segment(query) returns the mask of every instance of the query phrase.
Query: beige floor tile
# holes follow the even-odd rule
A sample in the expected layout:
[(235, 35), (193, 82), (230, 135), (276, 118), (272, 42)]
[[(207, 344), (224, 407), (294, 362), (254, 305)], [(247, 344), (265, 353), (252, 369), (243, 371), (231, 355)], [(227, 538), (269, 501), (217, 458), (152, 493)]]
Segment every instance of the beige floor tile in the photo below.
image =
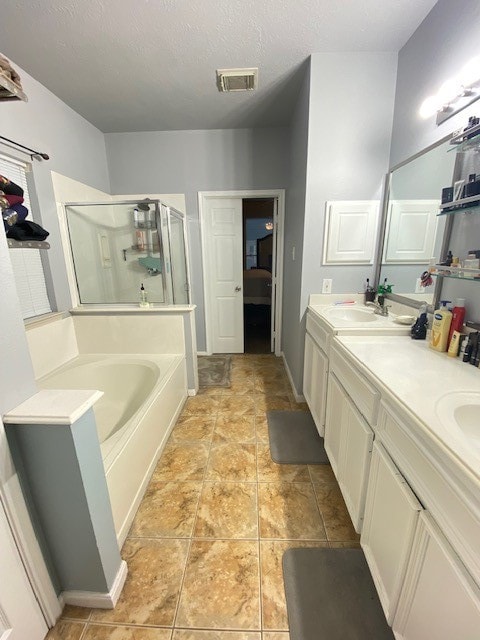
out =
[(213, 439), (214, 442), (228, 442), (253, 443), (256, 441), (255, 422), (255, 418), (253, 415), (243, 416), (236, 415), (232, 417), (229, 413), (219, 413), (217, 417)]
[(175, 629), (171, 640), (261, 640), (261, 634), (256, 632), (217, 631), (213, 630), (187, 630)]
[(252, 483), (212, 483), (206, 482), (203, 487), (198, 510), (194, 533), (194, 537), (219, 538), (258, 538), (257, 495), (256, 486)]
[(222, 395), (224, 387), (214, 386), (206, 386), (204, 387), (199, 387), (198, 391), (197, 392), (197, 396), (217, 396)]
[(250, 395), (237, 395), (233, 396), (222, 396), (218, 408), (218, 412), (223, 413), (229, 413), (233, 416), (251, 415), (255, 415), (255, 403), (254, 398)]
[(85, 628), (85, 623), (69, 621), (60, 619), (52, 629), (48, 633), (45, 640), (79, 640)]
[(258, 542), (246, 541), (194, 541), (191, 547), (175, 626), (194, 628), (241, 629), (260, 630)]
[(257, 392), (274, 395), (287, 395), (289, 391), (286, 380), (282, 377), (274, 380), (266, 379), (266, 380), (261, 377), (256, 377), (255, 382), (255, 391)]
[(268, 444), (257, 443), (257, 469), (259, 482), (310, 482), (310, 476), (306, 465), (277, 464), (271, 459), (270, 448)]
[(332, 469), (329, 464), (321, 464), (317, 465), (309, 465), (308, 467), (310, 475), (312, 482), (321, 484), (325, 483), (332, 484), (336, 484), (336, 479)]
[(205, 443), (169, 443), (165, 448), (152, 477), (152, 481), (201, 481), (203, 478), (207, 462), (210, 445)]
[(219, 406), (221, 395), (196, 395), (196, 396), (188, 398), (183, 409), (182, 416), (193, 415), (198, 415), (202, 416), (215, 414)]
[(189, 441), (202, 441), (207, 442), (211, 441), (216, 419), (215, 417), (190, 416), (186, 416), (179, 419), (172, 432), (170, 438), (170, 442)]
[(314, 492), (311, 483), (284, 483), (259, 483), (258, 489), (260, 537), (291, 540), (326, 540), (325, 530), (316, 504)]
[(102, 625), (93, 624), (88, 627), (82, 640), (171, 640), (172, 629), (160, 629), (122, 626)]
[(329, 543), (329, 547), (332, 548), (357, 548), (355, 549), (361, 548), (361, 546), (359, 540), (355, 541), (337, 542), (334, 541), (330, 542)]
[(78, 620), (88, 620), (90, 616), (91, 612), (90, 608), (76, 606), (70, 605), (66, 605), (62, 612), (62, 618), (66, 618)]
[(266, 415), (256, 415), (255, 420), (256, 436), (257, 442), (265, 443), (269, 443), (268, 424)]
[(328, 541), (359, 541), (359, 536), (355, 532), (340, 490), (337, 484), (319, 484), (315, 483), (314, 485), (318, 506), (324, 520)]
[(314, 542), (288, 541), (261, 541), (260, 545), (261, 565), (262, 600), (262, 625), (264, 629), (288, 630), (288, 624), (283, 577), (282, 558), (285, 551), (290, 548), (307, 547), (326, 547), (328, 543)]
[(230, 387), (224, 387), (221, 394), (222, 396), (241, 395), (252, 394), (254, 391), (254, 384), (253, 375), (246, 374), (241, 376), (235, 375), (232, 377)]
[(267, 411), (276, 410), (291, 410), (291, 404), (287, 395), (275, 395), (257, 394), (255, 397), (255, 407), (256, 415), (261, 415)]
[(304, 402), (296, 402), (294, 395), (290, 392), (289, 391), (288, 395), (291, 405), (291, 410), (298, 411), (307, 411), (308, 413), (309, 409), (308, 404)]
[(208, 464), (205, 476), (205, 480), (210, 481), (256, 482), (256, 445), (252, 444), (242, 444), (236, 443), (218, 444), (214, 443), (211, 448)]
[(128, 624), (144, 624), (158, 626), (172, 626), (178, 599), (189, 543), (185, 540), (127, 539), (121, 554), (128, 564), (128, 573), (126, 583), (114, 610), (94, 610), (90, 621), (103, 622), (112, 622)]
[(172, 537), (179, 538), (191, 536), (200, 492), (202, 486), (200, 482), (169, 483), (152, 481), (149, 485), (138, 510), (129, 533), (129, 537)]
[(290, 634), (287, 632), (266, 632), (262, 633), (262, 640), (290, 640)]

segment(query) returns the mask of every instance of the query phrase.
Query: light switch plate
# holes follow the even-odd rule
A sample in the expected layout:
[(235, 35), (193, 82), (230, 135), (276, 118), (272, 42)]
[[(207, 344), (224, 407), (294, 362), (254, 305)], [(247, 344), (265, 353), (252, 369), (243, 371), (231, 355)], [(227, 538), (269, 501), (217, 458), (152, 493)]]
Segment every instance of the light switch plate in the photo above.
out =
[(323, 279), (322, 292), (322, 294), (328, 294), (332, 293), (332, 279)]

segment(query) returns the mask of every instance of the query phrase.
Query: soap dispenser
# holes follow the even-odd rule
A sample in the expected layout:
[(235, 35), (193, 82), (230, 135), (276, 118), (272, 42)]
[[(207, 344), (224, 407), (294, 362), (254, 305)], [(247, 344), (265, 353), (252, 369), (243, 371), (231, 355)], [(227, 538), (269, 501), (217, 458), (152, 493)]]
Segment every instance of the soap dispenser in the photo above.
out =
[(452, 301), (441, 301), (441, 307), (434, 311), (431, 335), (430, 347), (438, 351), (443, 352), (447, 351), (448, 337), (453, 314), (448, 310), (446, 305)]
[(426, 305), (422, 305), (419, 311), (419, 315), (415, 323), (411, 328), (411, 338), (417, 340), (422, 340), (426, 339), (427, 332), (428, 326), (427, 309)]

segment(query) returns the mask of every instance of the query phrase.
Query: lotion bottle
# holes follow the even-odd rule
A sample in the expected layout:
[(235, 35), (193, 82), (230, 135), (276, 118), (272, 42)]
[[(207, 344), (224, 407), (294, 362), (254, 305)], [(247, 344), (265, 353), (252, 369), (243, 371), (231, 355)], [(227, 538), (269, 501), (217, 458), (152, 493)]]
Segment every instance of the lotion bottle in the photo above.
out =
[(431, 348), (441, 352), (447, 351), (449, 331), (452, 319), (452, 313), (448, 310), (446, 306), (451, 301), (441, 301), (441, 307), (434, 312), (431, 332), (430, 345)]
[(465, 299), (461, 298), (456, 298), (455, 305), (452, 311), (452, 321), (450, 327), (448, 340), (448, 344), (450, 344), (451, 339), (455, 330), (461, 334), (463, 326), (465, 317)]

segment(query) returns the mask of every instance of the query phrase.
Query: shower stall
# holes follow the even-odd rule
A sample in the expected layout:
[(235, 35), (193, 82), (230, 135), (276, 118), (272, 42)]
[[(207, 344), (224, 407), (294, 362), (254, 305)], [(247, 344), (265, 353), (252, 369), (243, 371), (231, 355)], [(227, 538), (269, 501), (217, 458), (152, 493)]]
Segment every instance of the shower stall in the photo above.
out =
[(138, 303), (140, 298), (140, 288), (143, 282), (150, 303), (169, 304), (189, 304), (190, 299), (185, 222), (185, 215), (158, 200), (147, 198), (143, 200), (70, 203), (65, 204), (66, 218), (79, 298), (81, 304), (105, 304)]

